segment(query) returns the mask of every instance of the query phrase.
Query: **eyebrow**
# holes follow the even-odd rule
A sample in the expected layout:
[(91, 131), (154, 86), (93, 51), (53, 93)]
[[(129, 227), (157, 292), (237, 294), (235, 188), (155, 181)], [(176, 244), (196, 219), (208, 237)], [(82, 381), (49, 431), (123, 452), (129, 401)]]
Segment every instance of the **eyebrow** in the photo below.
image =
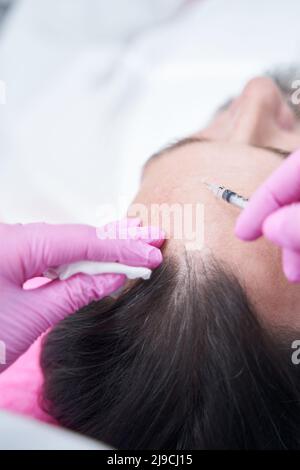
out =
[[(152, 155), (146, 162), (143, 167), (143, 173), (150, 162), (159, 158), (173, 151), (173, 150), (198, 143), (208, 142), (215, 142), (213, 140), (203, 137), (190, 136), (190, 137), (183, 138), (176, 141), (168, 144), (160, 150)], [(263, 146), (251, 145), (251, 147), (264, 150), (269, 151), (283, 158), (287, 158), (292, 152), (291, 150), (285, 150), (280, 148), (269, 146)]]

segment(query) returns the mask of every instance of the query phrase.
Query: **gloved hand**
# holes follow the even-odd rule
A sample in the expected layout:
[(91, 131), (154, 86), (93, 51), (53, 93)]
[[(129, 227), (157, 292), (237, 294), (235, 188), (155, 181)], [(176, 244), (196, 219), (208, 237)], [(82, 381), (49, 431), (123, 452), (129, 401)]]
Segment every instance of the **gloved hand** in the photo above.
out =
[(300, 150), (297, 150), (287, 158), (279, 168), (273, 172), (273, 173), (252, 196), (247, 206), (239, 217), (235, 229), (235, 233), (237, 237), (243, 240), (254, 240), (263, 235), (274, 243), (278, 245), (282, 248), (283, 268), (286, 278), (292, 282), (300, 282)]
[[(12, 225), (0, 224), (0, 340), (6, 345), (6, 366), (11, 364), (19, 355), (23, 353), (40, 334), (66, 316), (92, 301), (101, 299), (121, 287), (125, 280), (125, 275), (107, 274), (92, 276), (78, 274), (65, 281), (57, 280), (36, 289), (26, 290), (22, 288), (25, 281), (40, 275), (48, 268), (81, 260), (114, 261), (134, 266), (143, 266), (151, 269), (157, 267), (162, 262), (162, 256), (158, 247), (163, 244), (163, 234), (155, 227), (139, 227), (139, 219), (126, 219), (118, 223), (108, 225), (108, 233), (113, 233), (111, 226), (121, 230), (122, 236), (117, 239), (105, 239), (101, 229), (101, 239), (97, 236), (95, 227), (81, 225), (54, 225), (42, 224)], [(0, 366), (2, 371), (5, 366)]]

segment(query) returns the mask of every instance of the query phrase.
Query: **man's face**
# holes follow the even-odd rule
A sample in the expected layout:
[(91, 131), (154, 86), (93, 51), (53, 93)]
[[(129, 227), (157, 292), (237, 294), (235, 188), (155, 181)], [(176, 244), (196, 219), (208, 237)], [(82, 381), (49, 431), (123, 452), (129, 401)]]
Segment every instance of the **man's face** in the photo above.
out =
[[(212, 253), (214, 257), (227, 263), (245, 286), (250, 298), (263, 318), (271, 324), (286, 324), (300, 326), (300, 285), (289, 284), (282, 272), (280, 251), (273, 245), (264, 239), (249, 243), (239, 241), (234, 235), (234, 226), (239, 213), (238, 209), (216, 199), (203, 183), (203, 178), (207, 181), (225, 186), (248, 198), (271, 172), (280, 165), (284, 156), (271, 148), (284, 150), (287, 154), (300, 146), (300, 132), (299, 123), (279, 89), (270, 78), (256, 78), (249, 82), (241, 94), (224, 109), (218, 113), (209, 125), (191, 138), (153, 158), (146, 165), (140, 190), (134, 202), (146, 204), (203, 203), (205, 212), (203, 257), (207, 253)], [(178, 241), (170, 240), (167, 249), (178, 251)]]

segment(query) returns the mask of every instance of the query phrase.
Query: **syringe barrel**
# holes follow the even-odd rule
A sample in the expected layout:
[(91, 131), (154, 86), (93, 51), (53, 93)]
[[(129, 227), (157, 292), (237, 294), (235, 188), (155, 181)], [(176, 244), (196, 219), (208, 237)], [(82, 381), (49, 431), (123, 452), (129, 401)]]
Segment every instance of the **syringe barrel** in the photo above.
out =
[(225, 190), (222, 194), (222, 199), (226, 200), (229, 203), (239, 208), (244, 209), (246, 206), (248, 202), (249, 201), (238, 194), (230, 190), (226, 189)]

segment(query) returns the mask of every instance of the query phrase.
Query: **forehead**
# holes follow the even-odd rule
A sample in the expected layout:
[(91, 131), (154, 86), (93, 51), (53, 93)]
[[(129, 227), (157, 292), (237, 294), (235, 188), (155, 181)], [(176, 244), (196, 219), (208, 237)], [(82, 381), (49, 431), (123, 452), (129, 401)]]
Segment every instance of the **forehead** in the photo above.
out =
[[(280, 163), (280, 158), (272, 152), (242, 144), (234, 144), (226, 142), (205, 142), (201, 139), (196, 138), (182, 144), (168, 147), (154, 156), (143, 181), (138, 196), (134, 202), (141, 203), (151, 208), (153, 204), (184, 204), (188, 203), (194, 206), (200, 203), (204, 208), (204, 243), (205, 251), (211, 253), (218, 259), (228, 264), (234, 271), (243, 284), (247, 286), (247, 291), (252, 301), (257, 301), (263, 312), (271, 311), (274, 318), (281, 312), (286, 313), (286, 305), (291, 293), (286, 284), (283, 276), (277, 276), (281, 273), (280, 264), (280, 255), (273, 245), (267, 243), (263, 238), (256, 242), (248, 243), (242, 243), (234, 237), (234, 228), (239, 210), (215, 198), (201, 182), (203, 179), (223, 185), (249, 198), (265, 179)], [(175, 241), (171, 240), (169, 248), (172, 252), (179, 249), (174, 245)], [(280, 298), (275, 298), (274, 291), (280, 294)], [(300, 291), (295, 297), (300, 301)]]
[(148, 167), (153, 162), (158, 160), (159, 158), (169, 154), (178, 149), (199, 143), (204, 142), (209, 142), (209, 140), (205, 138), (194, 136), (190, 136), (170, 143), (151, 156), (149, 158), (144, 165), (143, 169), (143, 173), (145, 172)]
[(148, 162), (143, 176), (141, 189), (149, 192), (153, 198), (157, 194), (166, 198), (172, 197), (173, 202), (182, 202), (187, 199), (196, 199), (208, 192), (203, 184), (203, 180), (212, 183), (219, 184), (239, 193), (246, 197), (251, 197), (251, 195), (269, 174), (280, 164), (281, 158), (272, 151), (239, 143), (216, 141), (193, 137), (167, 147), (153, 156)]
[[(166, 156), (177, 150), (181, 149), (198, 144), (205, 143), (214, 143), (214, 141), (205, 137), (195, 136), (191, 136), (178, 140), (167, 145), (157, 152), (152, 155), (146, 162), (143, 167), (142, 173), (143, 177), (147, 169), (152, 163), (156, 161), (162, 157)], [(250, 148), (263, 150), (274, 154), (282, 158), (287, 158), (294, 149), (289, 150), (280, 148), (276, 148), (267, 146), (262, 147), (253, 145), (248, 145)]]

